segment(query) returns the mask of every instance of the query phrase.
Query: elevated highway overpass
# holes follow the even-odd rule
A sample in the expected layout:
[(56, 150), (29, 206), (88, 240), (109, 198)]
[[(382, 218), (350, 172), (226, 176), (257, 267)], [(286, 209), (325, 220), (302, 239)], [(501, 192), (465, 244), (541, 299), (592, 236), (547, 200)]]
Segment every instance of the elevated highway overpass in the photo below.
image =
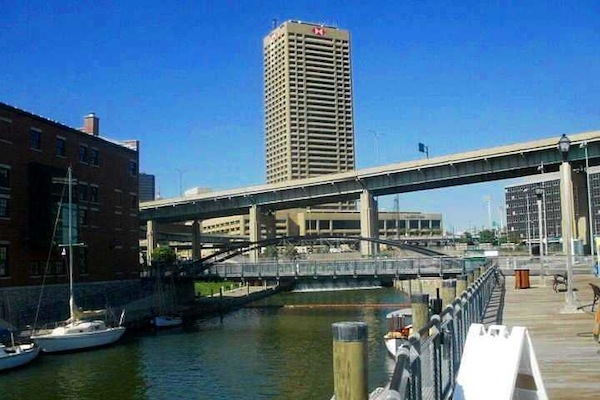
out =
[[(165, 199), (140, 204), (140, 219), (148, 222), (148, 243), (153, 244), (153, 223), (164, 222), (195, 221), (218, 217), (246, 214), (250, 213), (250, 241), (259, 241), (261, 212), (311, 206), (342, 201), (360, 199), (361, 219), (361, 237), (376, 237), (378, 233), (376, 196), (417, 191), (527, 176), (539, 173), (538, 167), (543, 164), (546, 172), (558, 171), (563, 163), (563, 155), (557, 150), (558, 137), (544, 139), (426, 159), (411, 161), (275, 184), (270, 184), (206, 193), (194, 196)], [(575, 167), (584, 166), (586, 154), (579, 144), (586, 142), (590, 166), (600, 165), (600, 130), (568, 135), (572, 145), (567, 160)], [(361, 250), (365, 254), (372, 254), (377, 250), (373, 244), (365, 243)], [(196, 221), (193, 226), (194, 242), (199, 239), (199, 227)]]

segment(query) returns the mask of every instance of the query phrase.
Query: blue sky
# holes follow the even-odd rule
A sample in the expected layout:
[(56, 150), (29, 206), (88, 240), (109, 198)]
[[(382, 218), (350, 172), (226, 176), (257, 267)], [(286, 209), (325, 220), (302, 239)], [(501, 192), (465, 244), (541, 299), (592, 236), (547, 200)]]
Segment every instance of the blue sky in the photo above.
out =
[[(82, 116), (93, 111), (101, 118), (101, 135), (116, 139), (137, 139), (141, 140), (141, 170), (157, 176), (163, 198), (179, 195), (180, 169), (184, 188), (199, 186), (222, 190), (265, 182), (262, 59), (262, 39), (270, 30), (274, 19), (280, 22), (291, 19), (336, 25), (351, 31), (357, 168), (421, 158), (416, 143), (425, 142), (434, 156), (586, 131), (600, 129), (600, 2), (593, 0), (563, 1), (376, 1), (153, 1), (96, 1), (92, 2), (0, 0), (4, 15), (0, 22), (0, 101), (76, 127), (82, 126)], [(494, 217), (497, 221), (506, 181), (400, 195), (400, 209), (443, 212), (447, 228), (458, 230), (488, 224), (486, 196), (491, 196)], [(393, 197), (380, 198), (380, 208), (393, 210)]]

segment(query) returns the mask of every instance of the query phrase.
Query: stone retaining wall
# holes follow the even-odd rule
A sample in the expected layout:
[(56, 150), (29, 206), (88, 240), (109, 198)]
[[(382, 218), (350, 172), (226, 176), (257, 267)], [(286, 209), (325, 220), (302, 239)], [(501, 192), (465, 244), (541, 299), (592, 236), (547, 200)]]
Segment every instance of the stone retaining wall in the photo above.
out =
[[(24, 328), (28, 325), (34, 326), (39, 303), (40, 304), (37, 325), (40, 326), (46, 323), (63, 320), (69, 317), (68, 294), (69, 289), (67, 284), (45, 285), (43, 291), (41, 286), (31, 286), (4, 288), (0, 288), (0, 319), (4, 319), (19, 328)], [(152, 293), (152, 285), (139, 279), (75, 284), (74, 289), (77, 306), (85, 310), (110, 308), (116, 309), (128, 303)], [(115, 315), (118, 319), (120, 310)]]

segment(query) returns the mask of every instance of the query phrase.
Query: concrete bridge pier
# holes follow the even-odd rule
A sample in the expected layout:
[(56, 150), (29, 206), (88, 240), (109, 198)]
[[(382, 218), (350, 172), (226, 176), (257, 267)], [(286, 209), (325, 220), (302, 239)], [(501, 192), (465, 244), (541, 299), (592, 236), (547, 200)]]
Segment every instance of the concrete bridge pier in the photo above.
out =
[(152, 254), (153, 250), (157, 247), (157, 238), (158, 222), (153, 220), (148, 220), (146, 226), (147, 251), (147, 263), (150, 265), (152, 262)]
[[(256, 242), (261, 240), (261, 229), (264, 225), (267, 238), (275, 237), (276, 233), (276, 225), (275, 214), (270, 210), (262, 208), (256, 205), (252, 205), (249, 209), (249, 238), (251, 242)], [(260, 253), (260, 248), (257, 248), (250, 251), (249, 254), (250, 262), (258, 262)]]
[[(260, 211), (258, 205), (252, 205), (249, 209), (249, 240), (252, 242), (256, 242), (260, 240)], [(261, 251), (257, 248), (250, 251), (249, 254), (250, 262), (257, 262), (259, 257), (259, 251)]]
[(201, 221), (197, 220), (194, 220), (191, 227), (192, 231), (192, 260), (199, 260), (201, 257), (201, 246), (202, 248), (201, 239)]
[[(378, 223), (378, 208), (377, 203), (371, 192), (367, 190), (363, 190), (360, 196), (360, 216), (361, 236), (367, 238), (372, 238), (377, 239), (379, 230)], [(376, 255), (378, 251), (378, 244), (373, 242), (361, 241), (360, 246), (361, 255), (369, 257)]]

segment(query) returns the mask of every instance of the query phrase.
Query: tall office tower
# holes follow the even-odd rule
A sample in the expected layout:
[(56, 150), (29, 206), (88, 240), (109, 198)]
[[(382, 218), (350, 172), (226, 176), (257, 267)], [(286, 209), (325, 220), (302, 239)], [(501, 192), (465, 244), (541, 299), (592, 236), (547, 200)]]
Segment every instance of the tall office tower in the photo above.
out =
[(155, 175), (148, 174), (144, 173), (139, 173), (139, 201), (142, 202), (152, 201), (155, 200)]
[(352, 90), (349, 31), (316, 24), (287, 21), (268, 34), (263, 40), (264, 54), (266, 144), (266, 171), (268, 184), (350, 170), (355, 168)]

